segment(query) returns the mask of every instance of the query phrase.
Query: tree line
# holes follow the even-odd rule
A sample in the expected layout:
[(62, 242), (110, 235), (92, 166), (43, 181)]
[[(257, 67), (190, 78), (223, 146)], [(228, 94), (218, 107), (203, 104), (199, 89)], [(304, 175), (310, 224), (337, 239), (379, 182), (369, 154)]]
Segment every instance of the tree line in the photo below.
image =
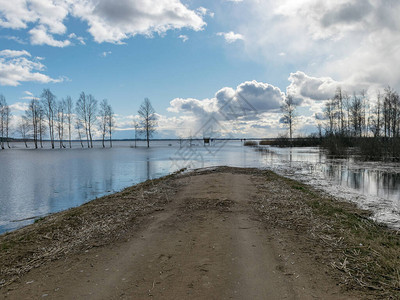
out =
[[(34, 97), (29, 101), (27, 108), (13, 131), (20, 135), (27, 148), (29, 140), (33, 141), (34, 148), (43, 148), (43, 141), (47, 136), (53, 150), (56, 146), (57, 140), (60, 148), (72, 147), (73, 133), (77, 134), (82, 149), (86, 143), (88, 148), (93, 148), (93, 137), (96, 126), (102, 137), (102, 146), (106, 148), (106, 139), (108, 139), (110, 148), (112, 145), (112, 135), (115, 124), (114, 113), (112, 108), (107, 99), (102, 100), (98, 106), (98, 101), (90, 94), (81, 93), (75, 104), (70, 96), (57, 100), (56, 96), (48, 89), (44, 89), (41, 94), (40, 98)], [(1, 148), (4, 149), (6, 144), (10, 149), (10, 133), (12, 132), (10, 123), (11, 117), (11, 110), (4, 96), (0, 94), (0, 124)]]
[[(374, 159), (377, 158), (383, 158), (396, 159), (400, 158), (400, 98), (398, 92), (390, 87), (386, 87), (383, 91), (377, 91), (375, 98), (370, 98), (364, 90), (350, 94), (338, 87), (335, 92), (334, 96), (325, 103), (322, 114), (316, 114), (316, 126), (318, 131), (317, 135), (319, 142), (329, 150), (332, 154), (344, 155), (350, 148), (353, 148), (366, 158)], [(296, 104), (292, 96), (288, 95), (285, 100), (281, 108), (283, 113), (282, 121), (288, 128), (290, 139), (292, 139), (292, 135), (293, 127), (296, 122)]]
[[(4, 96), (0, 94), (0, 146), (3, 150), (6, 147), (10, 148), (11, 132), (18, 134), (22, 139), (27, 149), (28, 147), (28, 141), (32, 141), (35, 148), (43, 148), (43, 142), (47, 136), (52, 149), (57, 148), (56, 142), (60, 148), (72, 147), (73, 136), (77, 137), (82, 148), (93, 148), (93, 138), (96, 132), (101, 135), (102, 147), (106, 147), (107, 142), (112, 148), (112, 136), (115, 125), (115, 116), (112, 108), (107, 99), (102, 100), (99, 104), (93, 95), (82, 92), (77, 100), (74, 102), (70, 96), (57, 100), (56, 96), (52, 93), (50, 89), (44, 89), (39, 97), (33, 97), (29, 102), (26, 110), (13, 130), (11, 128), (11, 120), (12, 116), (10, 108)], [(149, 99), (145, 98), (138, 111), (139, 120), (134, 122), (135, 134), (135, 141), (139, 135), (144, 135), (148, 148), (150, 145), (150, 139), (153, 135), (157, 126), (157, 120), (155, 111)]]

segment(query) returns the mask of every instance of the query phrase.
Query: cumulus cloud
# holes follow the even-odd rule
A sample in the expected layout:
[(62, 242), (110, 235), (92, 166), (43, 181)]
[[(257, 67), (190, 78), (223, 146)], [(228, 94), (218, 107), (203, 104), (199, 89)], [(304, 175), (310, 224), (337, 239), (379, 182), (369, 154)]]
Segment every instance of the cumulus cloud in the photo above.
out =
[[(374, 90), (379, 86), (391, 85), (397, 89), (400, 89), (400, 69), (392, 67), (400, 64), (400, 57), (397, 52), (400, 47), (400, 20), (398, 16), (400, 12), (400, 1), (359, 0), (343, 0), (333, 1), (311, 0), (297, 1), (299, 0), (266, 1), (248, 0), (246, 6), (237, 7), (242, 19), (234, 19), (234, 29), (240, 32), (246, 37), (244, 41), (246, 54), (262, 61), (301, 66), (299, 70), (316, 77), (329, 77), (346, 84), (359, 88), (375, 85)], [(279, 56), (283, 52), (286, 56)]]
[(239, 85), (236, 90), (236, 98), (244, 100), (245, 99), (259, 113), (264, 112), (277, 112), (280, 108), (280, 106), (284, 97), (284, 94), (279, 88), (267, 83), (258, 82), (254, 80), (252, 81), (247, 81)]
[(332, 98), (334, 95), (335, 91), (342, 83), (336, 81), (329, 77), (315, 77), (309, 76), (303, 72), (298, 71), (294, 73), (290, 73), (289, 80), (290, 84), (287, 88), (287, 93), (291, 95), (296, 98), (311, 100), (326, 100)]
[[(34, 27), (29, 30), (31, 43), (38, 45), (46, 44), (51, 46), (62, 47), (70, 45), (71, 41), (67, 39), (56, 39), (54, 35), (64, 36), (68, 30), (65, 24), (68, 17), (75, 17), (87, 23), (89, 32), (96, 42), (122, 43), (126, 39), (139, 34), (151, 36), (155, 33), (162, 34), (169, 30), (187, 28), (197, 31), (202, 30), (206, 24), (203, 20), (204, 15), (214, 15), (202, 6), (197, 10), (191, 10), (179, 0), (167, 0), (163, 1), (149, 0), (122, 0), (113, 2), (108, 0), (90, 0), (86, 1), (74, 0), (58, 0), (54, 1), (42, 0), (0, 0), (0, 27), (15, 29), (27, 29), (29, 25)], [(82, 44), (83, 39), (78, 38)]]
[(226, 113), (234, 109), (236, 114), (241, 117), (247, 112), (251, 112), (254, 114), (260, 114), (266, 112), (278, 112), (284, 96), (284, 94), (279, 88), (267, 83), (258, 82), (254, 80), (252, 81), (247, 81), (238, 85), (236, 89), (225, 87), (217, 91), (214, 98), (201, 100), (190, 98), (183, 99), (179, 98), (173, 99), (170, 103), (168, 111), (177, 113), (181, 112), (186, 113), (191, 113), (198, 116), (209, 116), (213, 114), (223, 114), (226, 118)]
[(235, 42), (239, 40), (244, 40), (244, 36), (241, 34), (235, 33), (232, 31), (228, 32), (220, 32), (216, 34), (219, 36), (225, 37), (224, 38), (227, 43), (231, 43)]
[(24, 50), (20, 51), (7, 49), (0, 51), (0, 85), (18, 86), (22, 82), (32, 81), (44, 83), (55, 82), (59, 82), (63, 79), (54, 79), (42, 73), (45, 67), (38, 58), (31, 58), (31, 54)]
[(65, 47), (70, 45), (72, 43), (68, 40), (60, 41), (59, 40), (55, 40), (53, 36), (52, 35), (48, 33), (47, 29), (43, 26), (39, 26), (34, 28), (29, 31), (30, 35), (30, 40), (32, 45), (47, 45), (57, 47)]
[(186, 35), (179, 35), (178, 39), (179, 38), (182, 39), (183, 42), (185, 42), (190, 38)]
[(201, 100), (190, 98), (178, 98), (171, 100), (168, 112), (179, 113), (191, 118), (181, 121), (186, 123), (190, 121), (190, 128), (193, 128), (195, 132), (206, 130), (211, 130), (224, 129), (225, 134), (232, 133), (238, 133), (244, 130), (260, 130), (267, 127), (254, 127), (256, 124), (269, 127), (278, 122), (278, 115), (284, 94), (280, 89), (270, 84), (254, 81), (247, 81), (237, 86), (236, 89), (229, 87), (225, 87), (216, 92), (215, 97)]

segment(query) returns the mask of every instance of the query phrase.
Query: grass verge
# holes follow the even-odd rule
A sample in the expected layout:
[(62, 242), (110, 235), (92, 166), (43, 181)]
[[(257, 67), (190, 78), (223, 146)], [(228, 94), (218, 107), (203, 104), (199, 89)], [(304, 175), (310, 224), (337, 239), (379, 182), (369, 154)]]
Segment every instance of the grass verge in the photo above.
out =
[(400, 232), (377, 223), (369, 218), (370, 213), (358, 208), (353, 204), (339, 200), (323, 194), (306, 185), (277, 175), (271, 172), (264, 172), (264, 182), (259, 182), (258, 187), (263, 197), (254, 203), (254, 207), (261, 215), (268, 226), (280, 229), (295, 231), (299, 239), (299, 246), (306, 250), (318, 261), (324, 264), (332, 275), (338, 278), (343, 285), (349, 289), (361, 290), (375, 298), (381, 298), (400, 299)]

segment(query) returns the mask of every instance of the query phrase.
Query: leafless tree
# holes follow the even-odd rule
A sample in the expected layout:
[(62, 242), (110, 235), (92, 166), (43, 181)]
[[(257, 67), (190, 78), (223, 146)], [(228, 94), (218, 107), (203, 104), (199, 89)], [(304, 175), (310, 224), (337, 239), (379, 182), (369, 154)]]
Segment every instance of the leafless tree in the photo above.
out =
[(372, 115), (369, 117), (370, 129), (374, 137), (379, 137), (381, 136), (382, 124), (382, 96), (380, 91), (378, 91), (377, 94), (377, 101), (372, 111)]
[(68, 129), (68, 135), (69, 147), (72, 148), (71, 139), (72, 130), (71, 132), (72, 123), (73, 105), (72, 98), (69, 96), (67, 96), (65, 103), (66, 114)]
[(39, 107), (38, 122), (39, 123), (38, 125), (39, 135), (40, 147), (43, 148), (43, 138), (46, 132), (45, 116), (44, 111), (42, 103)]
[(56, 119), (56, 127), (58, 134), (59, 144), (60, 148), (63, 148), (64, 147), (63, 143), (64, 131), (65, 115), (65, 111), (66, 103), (64, 99), (62, 99), (57, 103), (55, 119)]
[(1, 149), (5, 149), (4, 144), (6, 132), (6, 109), (7, 105), (5, 97), (2, 95), (0, 95), (0, 132), (1, 138), (0, 143)]
[(281, 122), (285, 124), (288, 127), (290, 140), (291, 139), (292, 139), (293, 132), (296, 115), (296, 110), (297, 104), (291, 95), (287, 95), (284, 100), (282, 105), (281, 106), (281, 110), (283, 114), (283, 117), (281, 118)]
[(114, 117), (114, 113), (112, 108), (111, 105), (108, 105), (107, 110), (107, 116), (108, 114), (107, 121), (108, 123), (107, 128), (108, 126), (109, 139), (110, 147), (112, 147), (112, 133), (114, 129), (115, 123)]
[(30, 125), (31, 135), (33, 139), (35, 149), (39, 148), (38, 147), (39, 127), (40, 126), (39, 119), (40, 112), (41, 108), (38, 99), (34, 98), (33, 97), (29, 103), (28, 108), (25, 112), (25, 116), (27, 121)]
[(157, 124), (157, 119), (155, 113), (155, 111), (151, 104), (150, 100), (147, 98), (145, 98), (138, 111), (138, 112), (140, 119), (140, 125), (142, 133), (145, 135), (147, 143), (147, 147), (149, 147), (149, 143), (150, 139), (155, 131)]
[(77, 130), (80, 143), (82, 148), (84, 148), (84, 145), (82, 139), (82, 134), (83, 126), (81, 120), (77, 118), (75, 123), (75, 129)]
[(343, 99), (344, 99), (341, 87), (338, 87), (336, 90), (335, 96), (334, 96), (337, 112), (336, 114), (338, 118), (338, 122), (337, 123), (339, 128), (338, 129), (339, 133), (342, 135), (344, 135), (345, 127), (345, 122), (344, 107), (344, 103)]
[(26, 148), (28, 148), (27, 139), (29, 134), (30, 128), (30, 123), (26, 116), (22, 116), (22, 117), (18, 125), (17, 130), (21, 136), (22, 140), (23, 140)]
[(329, 100), (325, 103), (324, 112), (326, 121), (325, 130), (327, 135), (331, 135), (335, 133), (335, 101), (333, 100)]
[(108, 109), (109, 107), (108, 102), (106, 99), (102, 99), (104, 100), (100, 103), (100, 111), (99, 113), (100, 121), (99, 125), (102, 136), (102, 146), (104, 149), (105, 145), (105, 137), (107, 133), (108, 119)]
[(91, 94), (87, 95), (82, 91), (76, 105), (76, 110), (77, 116), (80, 122), (85, 127), (86, 137), (88, 148), (93, 148), (92, 129), (94, 126), (96, 119), (97, 105), (97, 101)]
[(6, 104), (4, 108), (4, 114), (5, 122), (4, 122), (6, 138), (7, 146), (9, 148), (11, 148), (9, 142), (9, 136), (10, 126), (11, 112), (10, 107)]
[(90, 141), (90, 147), (93, 148), (92, 129), (94, 126), (96, 121), (97, 105), (97, 101), (90, 93), (87, 97), (87, 110), (86, 108), (87, 113), (87, 117), (88, 123), (87, 121), (88, 126), (88, 130)]
[(135, 142), (135, 149), (137, 146), (137, 140), (138, 136), (140, 133), (140, 129), (139, 125), (137, 121), (134, 121), (134, 125), (135, 137), (134, 136)]
[(84, 128), (86, 135), (85, 133), (88, 148), (90, 147), (88, 129), (87, 105), (87, 103), (86, 95), (83, 91), (76, 103), (76, 105), (77, 127), (80, 139), (82, 139), (82, 134), (80, 129)]
[(51, 144), (52, 149), (54, 149), (54, 121), (55, 115), (56, 103), (55, 99), (56, 99), (55, 95), (48, 89), (44, 89), (41, 95), (44, 112), (44, 113), (47, 118), (48, 123), (49, 133)]
[(351, 114), (351, 122), (353, 131), (353, 135), (356, 136), (361, 137), (362, 135), (362, 130), (364, 121), (363, 120), (363, 107), (362, 98), (360, 97), (354, 92), (351, 106), (350, 110)]

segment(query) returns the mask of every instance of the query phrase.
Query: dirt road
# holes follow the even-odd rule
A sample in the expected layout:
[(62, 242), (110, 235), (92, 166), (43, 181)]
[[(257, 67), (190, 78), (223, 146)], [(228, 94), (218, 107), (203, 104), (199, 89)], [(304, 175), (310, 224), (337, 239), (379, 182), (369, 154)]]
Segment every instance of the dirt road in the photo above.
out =
[(209, 299), (342, 299), (350, 296), (342, 294), (335, 282), (303, 254), (292, 252), (296, 249), (295, 240), (283, 242), (277, 238), (275, 233), (264, 226), (250, 204), (257, 195), (256, 180), (249, 174), (238, 174), (227, 172), (195, 175), (179, 178), (181, 187), (173, 200), (168, 203), (163, 211), (152, 214), (147, 225), (133, 235), (126, 241), (107, 246), (91, 249), (86, 252), (51, 262), (32, 270), (16, 282), (3, 289), (0, 295), (7, 299)]

